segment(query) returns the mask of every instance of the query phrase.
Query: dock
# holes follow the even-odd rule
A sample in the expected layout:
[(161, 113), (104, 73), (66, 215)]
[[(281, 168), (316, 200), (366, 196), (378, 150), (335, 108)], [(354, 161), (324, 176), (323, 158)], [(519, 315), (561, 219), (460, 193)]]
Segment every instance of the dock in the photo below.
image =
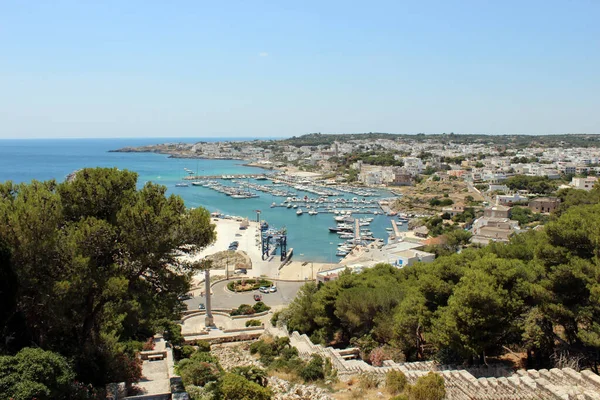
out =
[(400, 237), (400, 232), (396, 222), (397, 221), (392, 219), (391, 221), (392, 227), (394, 231), (395, 237), (398, 238)]
[(268, 175), (262, 174), (235, 174), (233, 175), (190, 175), (183, 178), (185, 180), (205, 180), (224, 179), (228, 180), (237, 179), (272, 179)]

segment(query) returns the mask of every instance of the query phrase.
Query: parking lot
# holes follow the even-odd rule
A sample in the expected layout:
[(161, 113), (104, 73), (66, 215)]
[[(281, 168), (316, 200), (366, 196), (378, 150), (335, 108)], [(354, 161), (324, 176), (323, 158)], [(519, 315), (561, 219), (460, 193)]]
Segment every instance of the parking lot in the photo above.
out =
[[(277, 292), (273, 293), (261, 293), (257, 290), (241, 293), (235, 293), (231, 292), (226, 288), (228, 281), (224, 281), (218, 283), (212, 287), (212, 308), (236, 308), (242, 304), (254, 304), (255, 301), (253, 297), (256, 293), (262, 295), (262, 301), (266, 304), (272, 307), (290, 304), (293, 299), (304, 282), (273, 282), (277, 288)], [(204, 297), (198, 296), (185, 301), (189, 310), (197, 310), (200, 303), (205, 303)]]

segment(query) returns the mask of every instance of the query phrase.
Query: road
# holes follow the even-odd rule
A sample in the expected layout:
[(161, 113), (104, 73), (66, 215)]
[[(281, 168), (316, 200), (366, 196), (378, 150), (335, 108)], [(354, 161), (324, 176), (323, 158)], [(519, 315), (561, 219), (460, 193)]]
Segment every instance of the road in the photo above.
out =
[[(226, 287), (227, 281), (216, 283), (212, 288), (212, 308), (218, 308), (233, 309), (242, 304), (254, 304), (253, 294), (263, 294), (263, 302), (271, 307), (285, 305), (289, 304), (293, 299), (304, 282), (285, 282), (279, 281), (275, 283), (277, 287), (277, 292), (265, 294), (259, 292), (258, 290), (249, 292), (239, 293), (230, 292)], [(205, 303), (205, 297), (197, 296), (193, 298), (185, 301), (189, 310), (197, 310), (200, 303)]]

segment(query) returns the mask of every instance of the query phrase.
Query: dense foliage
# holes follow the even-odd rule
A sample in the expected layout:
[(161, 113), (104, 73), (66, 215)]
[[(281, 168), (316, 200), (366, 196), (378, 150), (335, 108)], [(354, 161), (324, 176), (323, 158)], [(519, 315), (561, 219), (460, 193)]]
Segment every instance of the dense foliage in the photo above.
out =
[[(402, 350), (408, 360), (435, 358), (443, 362), (485, 362), (486, 355), (499, 355), (505, 346), (517, 351), (526, 352), (531, 367), (550, 367), (561, 356), (568, 355), (582, 366), (590, 367), (597, 371), (600, 360), (600, 248), (600, 204), (571, 206), (541, 231), (531, 231), (513, 237), (509, 244), (492, 244), (484, 248), (464, 250), (459, 254), (442, 257), (431, 263), (397, 269), (387, 265), (378, 265), (359, 274), (342, 273), (338, 280), (320, 286), (310, 283), (301, 288), (297, 297), (279, 317), (290, 329), (306, 333), (316, 342), (342, 346), (363, 343), (373, 350), (379, 345), (389, 344)], [(583, 198), (589, 200), (593, 193)]]
[(270, 307), (265, 304), (265, 303), (261, 301), (257, 301), (254, 305), (242, 304), (236, 309), (231, 310), (230, 313), (231, 316), (246, 315), (252, 315), (256, 313), (259, 313), (270, 310)]
[(548, 194), (552, 193), (556, 190), (557, 186), (556, 182), (550, 180), (549, 177), (541, 176), (514, 175), (516, 176), (509, 177), (504, 184), (511, 190), (524, 190), (531, 193)]
[(210, 354), (210, 347), (202, 346), (177, 364), (176, 369), (182, 379), (186, 389), (192, 400), (218, 400), (222, 399), (241, 400), (245, 399), (249, 400), (260, 399), (268, 400), (273, 396), (270, 389), (266, 388), (267, 382), (267, 374), (263, 369), (252, 366), (242, 366), (233, 368), (230, 374), (225, 372), (219, 363), (217, 358)]
[(320, 356), (316, 354), (311, 354), (311, 359), (307, 362), (301, 359), (298, 354), (298, 350), (289, 344), (289, 338), (285, 337), (278, 338), (266, 337), (253, 343), (250, 347), (250, 353), (259, 355), (260, 362), (270, 370), (294, 375), (306, 382), (316, 381), (325, 379), (332, 380), (336, 379), (336, 372), (333, 368), (329, 359), (324, 359)]
[(183, 306), (178, 297), (189, 290), (190, 276), (198, 266), (178, 261), (178, 255), (191, 252), (212, 242), (215, 236), (209, 213), (203, 209), (188, 210), (179, 196), (165, 196), (166, 187), (148, 183), (138, 190), (136, 186), (137, 175), (132, 172), (98, 168), (79, 170), (74, 180), (62, 183), (33, 181), (29, 184), (0, 183), (0, 295), (2, 302), (0, 317), (0, 353), (12, 355), (27, 347), (36, 347), (58, 353), (71, 360), (77, 380), (100, 386), (108, 382), (133, 381), (139, 379), (141, 371), (135, 353), (140, 350), (144, 341), (159, 330), (175, 342), (181, 339), (180, 333), (171, 321), (178, 318)]
[[(85, 394), (74, 382), (75, 375), (71, 367), (65, 358), (53, 352), (30, 348), (24, 348), (14, 356), (0, 356), (0, 392), (4, 398), (10, 398), (16, 400), (28, 400), (34, 398), (41, 399), (69, 399), (78, 397), (78, 393)], [(88, 391), (88, 395), (93, 394)]]

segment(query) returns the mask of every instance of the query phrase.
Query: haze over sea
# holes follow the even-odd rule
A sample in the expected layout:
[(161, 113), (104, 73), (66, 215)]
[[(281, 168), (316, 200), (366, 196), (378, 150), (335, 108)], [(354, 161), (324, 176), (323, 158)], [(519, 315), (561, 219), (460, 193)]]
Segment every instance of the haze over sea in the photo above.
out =
[[(138, 146), (171, 142), (184, 142), (237, 140), (234, 138), (131, 138), (109, 139), (54, 139), (0, 140), (0, 181), (28, 182), (34, 179), (42, 181), (52, 179), (62, 182), (69, 173), (85, 167), (114, 167), (138, 172), (138, 186), (143, 186), (148, 180), (167, 186), (167, 194), (176, 194), (182, 197), (188, 207), (203, 206), (211, 212), (215, 211), (256, 219), (256, 209), (262, 210), (261, 218), (276, 227), (288, 227), (288, 247), (294, 248), (295, 259), (322, 262), (336, 260), (335, 253), (337, 245), (341, 240), (335, 235), (328, 233), (328, 227), (335, 224), (330, 214), (296, 216), (295, 210), (268, 207), (273, 202), (279, 203), (284, 199), (260, 192), (260, 198), (236, 200), (204, 187), (174, 187), (186, 174), (184, 168), (198, 171), (198, 175), (254, 174), (266, 170), (244, 166), (244, 161), (235, 160), (175, 159), (165, 155), (150, 153), (117, 153), (108, 151), (128, 146)], [(387, 238), (385, 228), (390, 226), (388, 216), (374, 216), (375, 220), (370, 227), (376, 237)], [(312, 197), (311, 193), (301, 193)]]

